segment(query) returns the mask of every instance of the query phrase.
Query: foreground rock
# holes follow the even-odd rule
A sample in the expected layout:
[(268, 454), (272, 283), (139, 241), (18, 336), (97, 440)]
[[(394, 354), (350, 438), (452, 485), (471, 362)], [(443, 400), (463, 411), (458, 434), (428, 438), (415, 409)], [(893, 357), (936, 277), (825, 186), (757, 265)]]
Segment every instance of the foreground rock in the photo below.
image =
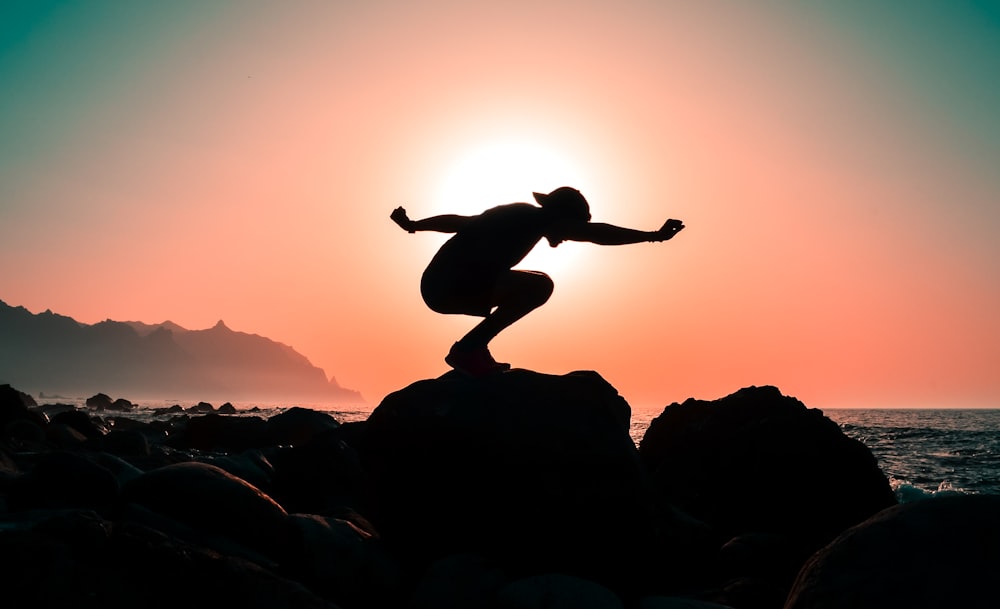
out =
[(782, 597), (805, 559), (841, 532), (898, 502), (869, 448), (844, 434), (836, 423), (774, 387), (750, 387), (713, 402), (690, 399), (667, 407), (650, 425), (638, 449), (660, 492), (672, 503), (710, 525), (722, 544), (721, 568), (731, 570), (732, 586), (743, 587), (749, 595), (770, 595), (772, 603)]
[(85, 510), (50, 513), (43, 521), (28, 527), (0, 529), (0, 606), (11, 609), (71, 607), (82, 609), (122, 609), (140, 607), (155, 609), (175, 609), (179, 607), (238, 607), (242, 609), (272, 609), (276, 607), (303, 609), (338, 609), (336, 604), (311, 591), (300, 583), (251, 562), (180, 541), (152, 528), (129, 522), (111, 522)]
[(781, 609), (795, 575), (811, 553), (847, 529), (896, 502), (869, 450), (848, 438), (826, 417), (772, 388), (747, 388), (721, 400), (670, 405), (654, 422), (638, 449), (629, 435), (630, 407), (614, 388), (593, 371), (556, 376), (517, 369), (488, 379), (469, 379), (452, 373), (412, 384), (386, 397), (365, 422), (341, 424), (325, 413), (295, 408), (273, 417), (168, 411), (144, 423), (124, 411), (77, 410), (63, 405), (35, 405), (16, 389), (0, 387), (0, 526), (0, 606), (79, 606), (83, 607), (184, 606), (207, 585), (204, 606), (479, 609), (564, 606), (644, 609), (729, 606), (738, 609)]
[(800, 573), (784, 609), (883, 609), (887, 607), (905, 607), (909, 609), (938, 609), (942, 607), (960, 607), (964, 609), (992, 609), (999, 605), (995, 579), (1000, 570), (1000, 496), (955, 495), (923, 500), (889, 509), (846, 532), (811, 558)]
[(630, 407), (614, 388), (594, 372), (578, 372), (559, 377), (523, 370), (515, 370), (493, 377), (475, 380), (456, 374), (419, 382), (386, 397), (370, 416), (360, 451), (372, 492), (372, 519), (388, 543), (419, 565), (459, 553), (483, 554), (512, 577), (556, 572), (587, 578), (619, 590), (640, 590), (656, 581), (663, 587), (682, 575), (693, 577), (692, 568), (708, 551), (698, 527), (682, 528), (671, 513), (660, 510), (629, 432)]

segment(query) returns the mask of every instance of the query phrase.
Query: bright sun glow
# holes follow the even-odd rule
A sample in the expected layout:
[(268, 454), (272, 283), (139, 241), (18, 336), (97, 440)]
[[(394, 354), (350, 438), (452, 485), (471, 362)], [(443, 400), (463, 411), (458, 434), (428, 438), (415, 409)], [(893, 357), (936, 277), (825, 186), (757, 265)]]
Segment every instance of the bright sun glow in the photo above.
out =
[[(449, 166), (433, 200), (436, 213), (451, 213), (474, 215), (496, 205), (515, 202), (534, 202), (532, 192), (548, 192), (562, 186), (573, 186), (589, 197), (594, 191), (594, 180), (568, 155), (529, 141), (514, 139), (500, 139), (465, 151)], [(567, 243), (552, 249), (544, 239), (518, 267), (565, 275), (579, 251), (580, 244)]]

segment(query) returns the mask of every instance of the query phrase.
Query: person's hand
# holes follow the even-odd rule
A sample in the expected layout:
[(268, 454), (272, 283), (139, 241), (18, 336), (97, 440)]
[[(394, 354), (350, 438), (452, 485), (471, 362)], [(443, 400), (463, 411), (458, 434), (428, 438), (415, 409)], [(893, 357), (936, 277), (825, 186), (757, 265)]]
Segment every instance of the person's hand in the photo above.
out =
[(655, 241), (663, 241), (668, 240), (685, 227), (681, 220), (674, 219), (668, 219), (665, 223), (656, 233)]
[(408, 217), (404, 208), (400, 206), (393, 210), (390, 217), (394, 222), (409, 233), (413, 233), (415, 232), (412, 227), (413, 222)]

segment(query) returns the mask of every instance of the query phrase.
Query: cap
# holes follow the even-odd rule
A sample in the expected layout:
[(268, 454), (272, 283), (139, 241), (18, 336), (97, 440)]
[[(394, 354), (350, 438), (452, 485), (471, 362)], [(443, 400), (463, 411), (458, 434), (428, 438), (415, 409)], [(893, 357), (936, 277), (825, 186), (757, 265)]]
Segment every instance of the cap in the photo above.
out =
[(572, 217), (579, 217), (589, 221), (591, 217), (589, 205), (584, 196), (575, 188), (564, 186), (556, 189), (546, 194), (533, 192), (534, 199), (543, 207), (557, 212), (561, 215)]

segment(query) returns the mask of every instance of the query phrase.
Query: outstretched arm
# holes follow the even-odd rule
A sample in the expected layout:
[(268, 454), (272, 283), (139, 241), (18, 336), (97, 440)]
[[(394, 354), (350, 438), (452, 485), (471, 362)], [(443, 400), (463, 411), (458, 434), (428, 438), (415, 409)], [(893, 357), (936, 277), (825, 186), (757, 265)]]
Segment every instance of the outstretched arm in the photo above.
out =
[(434, 216), (419, 220), (411, 220), (403, 207), (398, 207), (390, 214), (390, 218), (398, 225), (409, 233), (413, 233), (417, 231), (430, 231), (450, 233), (456, 232), (468, 223), (471, 217), (452, 214)]
[(568, 240), (589, 242), (601, 245), (621, 245), (645, 242), (656, 242), (668, 240), (685, 227), (680, 220), (670, 219), (657, 231), (643, 231), (602, 223), (587, 223), (567, 230), (563, 238)]

